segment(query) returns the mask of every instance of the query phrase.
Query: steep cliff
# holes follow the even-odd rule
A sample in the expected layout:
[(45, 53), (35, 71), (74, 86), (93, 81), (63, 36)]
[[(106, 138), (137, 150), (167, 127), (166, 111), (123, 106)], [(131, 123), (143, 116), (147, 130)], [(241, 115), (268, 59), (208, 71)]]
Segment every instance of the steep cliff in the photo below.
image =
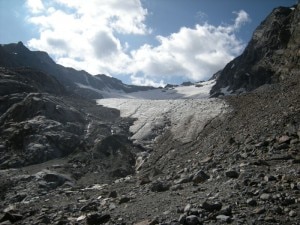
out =
[(279, 82), (289, 76), (299, 71), (300, 65), (300, 3), (290, 8), (284, 7), (279, 7), (273, 10), (271, 14), (262, 22), (254, 32), (252, 38), (242, 54), (233, 60), (225, 66), (217, 80), (216, 85), (212, 88), (211, 93), (214, 97), (224, 93), (224, 91), (232, 93), (238, 93), (244, 91), (251, 91), (264, 84)]

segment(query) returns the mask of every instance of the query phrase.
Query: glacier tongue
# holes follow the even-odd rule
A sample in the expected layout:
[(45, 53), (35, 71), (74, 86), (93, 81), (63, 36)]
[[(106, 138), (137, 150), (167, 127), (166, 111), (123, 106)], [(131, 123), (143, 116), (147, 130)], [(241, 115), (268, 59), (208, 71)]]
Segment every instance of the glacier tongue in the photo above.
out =
[[(120, 98), (110, 98), (97, 100), (97, 103), (107, 107), (119, 109), (121, 113), (121, 117), (129, 117), (137, 119), (129, 129), (133, 133), (132, 140), (144, 145), (152, 144), (158, 136), (162, 134), (166, 129), (170, 129), (175, 139), (183, 143), (186, 143), (196, 139), (206, 123), (218, 115), (226, 111), (228, 107), (224, 100), (218, 99), (209, 99), (209, 88), (212, 84), (212, 82), (208, 82), (202, 87), (198, 87), (198, 95), (195, 91), (195, 86), (184, 87), (185, 95), (179, 95), (173, 94), (169, 91), (153, 90), (152, 93), (148, 91), (148, 97), (143, 99), (145, 92), (136, 93), (133, 99), (132, 93), (127, 99), (125, 95)], [(171, 91), (176, 93), (177, 90), (182, 91), (183, 87), (179, 87), (172, 90)], [(152, 100), (154, 95), (156, 100)], [(175, 95), (177, 99), (173, 99)]]

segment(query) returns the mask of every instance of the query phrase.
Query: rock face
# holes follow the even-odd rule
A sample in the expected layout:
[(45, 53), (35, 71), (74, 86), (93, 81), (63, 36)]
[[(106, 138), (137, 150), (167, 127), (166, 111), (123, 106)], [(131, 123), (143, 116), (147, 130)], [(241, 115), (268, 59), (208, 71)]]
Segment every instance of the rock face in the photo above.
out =
[(93, 76), (88, 73), (84, 71), (78, 71), (72, 68), (67, 68), (57, 64), (52, 60), (46, 52), (36, 51), (31, 51), (24, 46), (22, 42), (18, 42), (20, 43), (14, 44), (0, 45), (0, 66), (8, 68), (29, 67), (42, 72), (56, 78), (65, 88), (68, 91), (89, 99), (97, 99), (102, 98), (102, 92), (113, 89), (126, 92), (125, 93), (143, 90), (154, 89), (151, 87), (144, 87), (131, 85), (127, 85), (123, 84), (120, 80), (103, 75), (99, 75)]
[(300, 53), (299, 49), (300, 43), (300, 4), (299, 4), (290, 8), (282, 7), (276, 8), (260, 25), (254, 32), (253, 36), (242, 55), (236, 58), (226, 65), (217, 79), (216, 85), (211, 89), (211, 94), (215, 96), (219, 95), (225, 92), (235, 93), (239, 93), (243, 91), (251, 91), (262, 85), (281, 81), (291, 74), (300, 70)]
[[(134, 173), (135, 157), (134, 153), (140, 151), (128, 139), (127, 131), (130, 121), (120, 120), (118, 111), (104, 108), (73, 94), (69, 94), (61, 84), (53, 77), (33, 69), (25, 68), (10, 70), (4, 68), (0, 68), (0, 150), (1, 154), (0, 159), (0, 169), (17, 168), (34, 164), (42, 163), (53, 159), (57, 159), (74, 154), (75, 158), (77, 153), (81, 155), (80, 161), (93, 160), (103, 166), (101, 168), (107, 171), (108, 176), (121, 177)], [(110, 132), (114, 129), (114, 135)], [(82, 156), (83, 151), (87, 154)]]

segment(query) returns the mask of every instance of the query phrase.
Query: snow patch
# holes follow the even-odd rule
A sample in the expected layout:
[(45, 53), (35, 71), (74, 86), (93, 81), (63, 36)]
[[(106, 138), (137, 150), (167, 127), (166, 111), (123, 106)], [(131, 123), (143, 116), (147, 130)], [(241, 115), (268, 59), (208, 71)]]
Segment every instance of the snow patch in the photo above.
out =
[(97, 89), (89, 85), (85, 85), (80, 83), (76, 83), (76, 84), (78, 87), (91, 90), (100, 94), (104, 97), (102, 98), (115, 98), (122, 97), (127, 94), (122, 90), (120, 90), (112, 89), (107, 87), (102, 90)]
[(231, 93), (231, 91), (229, 91), (230, 87), (231, 86), (226, 86), (228, 87), (222, 88), (220, 89), (221, 93), (223, 93), (226, 97), (226, 95), (230, 95)]

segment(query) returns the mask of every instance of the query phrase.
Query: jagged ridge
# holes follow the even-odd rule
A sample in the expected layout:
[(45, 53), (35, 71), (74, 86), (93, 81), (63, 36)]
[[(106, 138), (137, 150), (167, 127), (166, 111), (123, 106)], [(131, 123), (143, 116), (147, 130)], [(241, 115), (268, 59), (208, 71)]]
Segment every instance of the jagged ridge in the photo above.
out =
[(20, 43), (14, 44), (0, 45), (0, 66), (9, 68), (24, 67), (29, 67), (41, 71), (54, 77), (66, 88), (66, 90), (87, 98), (92, 99), (102, 98), (101, 91), (108, 91), (112, 89), (124, 91), (125, 93), (152, 89), (152, 87), (147, 87), (123, 84), (120, 80), (104, 75), (99, 75), (93, 76), (85, 71), (78, 71), (72, 68), (68, 68), (61, 65), (55, 63), (46, 52), (38, 51), (31, 51), (25, 47), (23, 43), (19, 42)]

